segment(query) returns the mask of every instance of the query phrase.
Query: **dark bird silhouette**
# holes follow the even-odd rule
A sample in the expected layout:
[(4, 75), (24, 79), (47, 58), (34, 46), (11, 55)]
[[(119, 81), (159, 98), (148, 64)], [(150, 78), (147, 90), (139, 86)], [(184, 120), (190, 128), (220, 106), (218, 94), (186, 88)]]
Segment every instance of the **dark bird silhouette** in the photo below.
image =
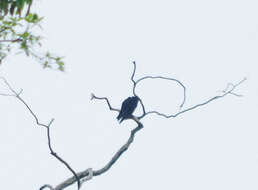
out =
[(132, 118), (132, 114), (136, 108), (139, 100), (140, 99), (136, 96), (131, 96), (133, 97), (128, 97), (127, 99), (123, 101), (119, 115), (117, 117), (118, 120), (120, 120), (120, 124), (123, 120), (127, 119)]

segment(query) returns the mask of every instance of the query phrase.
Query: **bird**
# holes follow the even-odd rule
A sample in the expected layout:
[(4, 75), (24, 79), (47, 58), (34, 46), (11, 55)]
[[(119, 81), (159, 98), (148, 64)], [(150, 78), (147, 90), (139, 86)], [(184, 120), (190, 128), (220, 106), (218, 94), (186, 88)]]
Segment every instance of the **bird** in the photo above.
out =
[(139, 100), (140, 99), (136, 96), (131, 96), (133, 97), (129, 97), (123, 101), (121, 108), (121, 109), (118, 116), (117, 115), (117, 120), (121, 120), (120, 121), (119, 123), (121, 123), (123, 120), (132, 118), (132, 114), (136, 108)]

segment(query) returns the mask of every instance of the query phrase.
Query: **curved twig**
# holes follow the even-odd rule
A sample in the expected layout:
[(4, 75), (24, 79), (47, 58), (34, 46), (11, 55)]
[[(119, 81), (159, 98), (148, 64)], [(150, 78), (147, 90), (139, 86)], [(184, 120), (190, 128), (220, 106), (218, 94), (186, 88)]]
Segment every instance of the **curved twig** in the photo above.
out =
[(234, 95), (240, 97), (238, 96), (243, 96), (241, 95), (236, 94), (232, 91), (234, 91), (237, 86), (238, 86), (246, 80), (246, 78), (245, 78), (236, 84), (235, 85), (231, 83), (229, 84), (233, 87), (229, 90), (228, 89), (228, 85), (224, 91), (223, 89), (224, 94), (217, 96), (211, 98), (204, 102), (191, 107), (181, 111), (175, 114), (169, 115), (167, 115), (163, 113), (161, 113), (157, 111), (150, 111), (146, 113), (143, 117), (139, 117), (140, 120), (142, 118), (149, 114), (156, 114), (163, 117), (167, 118), (176, 117), (179, 115), (183, 114), (184, 113), (192, 110), (205, 105), (217, 99), (223, 98), (224, 97), (229, 94)]
[(102, 100), (106, 100), (107, 103), (109, 108), (111, 111), (115, 111), (120, 112), (120, 110), (115, 108), (112, 108), (112, 107), (108, 99), (109, 98), (103, 97), (99, 97), (95, 96), (92, 92), (91, 96), (91, 100), (95, 99)]
[(137, 95), (135, 90), (136, 88), (137, 83), (134, 79), (135, 74), (136, 70), (136, 64), (134, 60), (133, 65), (134, 65), (133, 72), (131, 78), (132, 83), (133, 81), (133, 93), (135, 97), (136, 95), (139, 99), (139, 103), (140, 102), (142, 109), (142, 113), (143, 111), (142, 115), (145, 115), (146, 114), (145, 107), (141, 98)]
[[(186, 100), (186, 88), (183, 84), (182, 82), (177, 79), (167, 77), (159, 76), (146, 76), (139, 79), (135, 81), (134, 78), (136, 70), (136, 64), (137, 63), (133, 62), (134, 68), (133, 67), (133, 72), (131, 78), (132, 83), (133, 81), (133, 93), (136, 97), (137, 96), (136, 91), (137, 84), (138, 84), (142, 81), (148, 79), (160, 79), (173, 81), (180, 85), (183, 89), (183, 100), (181, 104), (180, 105), (180, 110), (183, 107)], [(141, 98), (138, 95), (140, 103), (143, 111), (142, 115), (138, 117), (140, 119), (144, 117), (145, 115), (149, 113), (149, 112), (146, 113), (145, 107)]]
[(176, 79), (167, 77), (159, 76), (147, 76), (143, 77), (139, 79), (136, 81), (136, 85), (140, 82), (146, 79), (160, 79), (174, 81), (180, 85), (183, 89), (183, 100), (181, 104), (180, 103), (180, 108), (182, 108), (185, 102), (186, 98), (186, 88), (183, 84), (183, 83)]
[(133, 83), (133, 94), (136, 95), (135, 91), (136, 85), (136, 81), (134, 79), (135, 74), (136, 70), (136, 63), (134, 60), (133, 63), (134, 66), (131, 78), (131, 80)]

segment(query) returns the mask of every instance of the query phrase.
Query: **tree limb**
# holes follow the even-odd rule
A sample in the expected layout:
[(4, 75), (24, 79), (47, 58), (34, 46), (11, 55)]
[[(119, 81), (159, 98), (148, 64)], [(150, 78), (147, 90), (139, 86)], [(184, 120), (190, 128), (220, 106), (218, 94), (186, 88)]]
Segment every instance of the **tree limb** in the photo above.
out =
[[(132, 130), (130, 135), (126, 143), (119, 149), (108, 163), (103, 167), (100, 169), (91, 171), (93, 176), (98, 176), (108, 171), (120, 157), (125, 151), (127, 151), (131, 144), (133, 143), (134, 139), (136, 133), (143, 128), (143, 127), (142, 123), (138, 122), (136, 117), (135, 119), (134, 117), (134, 122), (135, 120), (138, 124), (138, 126)], [(62, 190), (76, 182), (76, 178), (75, 177), (71, 177), (60, 184), (53, 189), (56, 190)], [(80, 179), (87, 177), (89, 175), (90, 175), (89, 169), (87, 169), (83, 171), (78, 173), (77, 174)]]

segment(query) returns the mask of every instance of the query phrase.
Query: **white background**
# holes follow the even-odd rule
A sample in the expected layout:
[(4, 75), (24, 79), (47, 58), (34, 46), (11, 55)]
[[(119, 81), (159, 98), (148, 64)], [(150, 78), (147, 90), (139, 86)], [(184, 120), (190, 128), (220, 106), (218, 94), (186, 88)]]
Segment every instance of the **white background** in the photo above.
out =
[[(146, 75), (161, 75), (180, 79), (187, 88), (186, 108), (220, 94), (229, 82), (237, 83), (247, 76), (247, 81), (237, 88), (236, 92), (245, 96), (241, 98), (230, 95), (190, 112), (183, 114), (176, 118), (166, 119), (152, 115), (142, 120), (145, 128), (138, 133), (131, 147), (108, 172), (91, 180), (81, 188), (86, 190), (115, 189), (209, 190), (258, 190), (258, 138), (257, 117), (258, 67), (258, 21), (257, 0), (181, 1), (155, 1), (139, 0), (121, 1), (116, 0), (64, 1), (60, 0), (52, 1), (34, 1), (34, 11), (45, 17), (43, 24), (44, 47), (65, 57), (66, 73), (44, 69), (34, 60), (20, 56), (9, 57), (0, 68), (0, 75), (5, 77), (15, 88), (24, 90), (22, 96), (37, 114), (41, 122), (48, 123), (52, 117), (56, 119), (51, 128), (54, 149), (61, 156), (78, 172), (90, 167), (97, 169), (103, 167), (126, 140), (135, 124), (131, 121), (125, 121), (120, 126), (116, 119), (117, 113), (109, 111), (106, 104), (100, 101), (90, 101), (90, 93), (108, 97), (114, 107), (119, 108), (123, 100), (132, 94), (132, 85), (130, 78), (133, 68), (132, 61), (137, 61), (136, 79)], [(45, 129), (37, 126), (26, 108), (13, 97), (0, 97), (0, 124), (1, 128), (0, 139), (0, 176), (2, 189), (37, 189), (45, 183), (55, 186), (72, 175), (65, 167), (49, 154)], [(159, 80), (143, 82), (136, 91), (143, 99), (148, 110), (153, 109), (170, 114), (177, 112), (182, 99), (182, 90), (173, 83)], [(1, 82), (1, 92), (7, 92)], [(69, 189), (76, 189), (76, 185), (72, 185)]]

